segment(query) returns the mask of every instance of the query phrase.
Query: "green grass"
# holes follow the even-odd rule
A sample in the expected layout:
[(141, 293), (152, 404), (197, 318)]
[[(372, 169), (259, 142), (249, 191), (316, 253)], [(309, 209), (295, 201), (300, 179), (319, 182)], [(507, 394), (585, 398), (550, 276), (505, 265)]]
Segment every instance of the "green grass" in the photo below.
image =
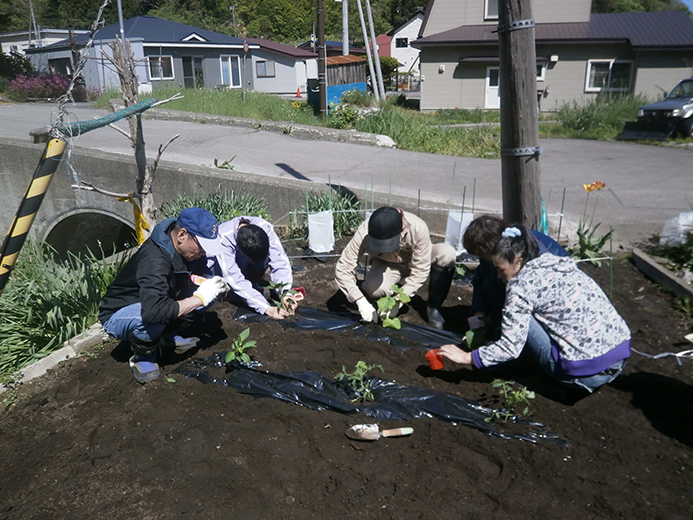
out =
[(259, 216), (266, 219), (269, 217), (265, 200), (254, 195), (227, 190), (222, 191), (219, 185), (216, 190), (209, 194), (197, 194), (190, 196), (179, 195), (174, 202), (164, 204), (160, 211), (162, 218), (177, 217), (181, 210), (190, 207), (199, 207), (207, 210), (215, 216), (219, 222), (224, 222), (238, 216)]
[(225, 116), (263, 120), (284, 121), (309, 125), (322, 125), (320, 119), (314, 115), (313, 108), (306, 101), (286, 100), (280, 97), (250, 90), (246, 91), (244, 101), (241, 89), (221, 90), (181, 89), (156, 89), (151, 96), (160, 100), (168, 98), (179, 92), (184, 96), (182, 99), (173, 101), (161, 106), (161, 108)]
[(643, 96), (621, 95), (597, 98), (593, 101), (582, 104), (574, 102), (563, 105), (554, 114), (559, 124), (540, 124), (540, 136), (545, 137), (552, 137), (603, 140), (615, 139), (623, 129), (625, 122), (636, 120), (637, 111), (640, 106), (648, 103), (649, 99)]
[(398, 148), (413, 151), (481, 158), (500, 158), (500, 148), (499, 127), (478, 127), (469, 129), (461, 128), (441, 128), (425, 123), (418, 117), (412, 117), (408, 110), (397, 107), (388, 107), (380, 112), (368, 115), (365, 119), (358, 122), (356, 128), (361, 131), (389, 135), (397, 144)]
[(46, 244), (35, 239), (28, 239), (24, 245), (15, 268), (0, 298), (0, 376), (6, 376), (46, 356), (62, 347), (65, 341), (78, 334), (96, 322), (101, 298), (124, 264), (126, 257), (105, 261), (92, 255), (84, 260), (72, 256), (68, 261), (56, 262), (53, 250)]
[[(401, 108), (401, 96), (391, 96), (382, 106), (382, 110), (368, 115), (363, 119), (341, 116), (335, 110), (335, 120), (326, 122), (315, 116), (313, 109), (306, 101), (285, 100), (278, 96), (247, 90), (244, 102), (240, 90), (157, 89), (152, 95), (158, 99), (165, 99), (180, 91), (185, 98), (163, 105), (168, 109), (263, 120), (285, 121), (305, 125), (342, 127), (354, 125), (358, 131), (388, 135), (394, 140), (398, 148), (412, 151), (480, 158), (498, 158), (500, 153), (500, 131), (497, 125), (472, 128), (449, 127), (453, 125), (477, 123), (499, 123), (500, 111), (444, 109), (429, 114)], [(553, 112), (540, 114), (540, 137), (549, 137), (606, 140), (615, 139), (622, 130), (625, 122), (635, 120), (638, 107), (650, 101), (643, 96), (619, 95), (599, 97), (588, 103), (568, 103)], [(347, 94), (347, 101), (359, 107), (374, 103), (372, 97), (362, 92), (354, 91)], [(96, 103), (101, 108), (107, 106), (108, 99), (120, 96), (117, 91), (106, 91)], [(558, 124), (541, 124), (547, 119), (558, 120)]]
[(316, 195), (308, 195), (306, 203), (293, 213), (288, 228), (288, 233), (290, 238), (308, 239), (308, 229), (307, 212), (314, 213), (329, 210), (333, 210), (334, 228), (334, 234), (336, 239), (352, 234), (361, 223), (364, 217), (361, 211), (360, 203), (353, 194), (341, 193), (339, 189)]

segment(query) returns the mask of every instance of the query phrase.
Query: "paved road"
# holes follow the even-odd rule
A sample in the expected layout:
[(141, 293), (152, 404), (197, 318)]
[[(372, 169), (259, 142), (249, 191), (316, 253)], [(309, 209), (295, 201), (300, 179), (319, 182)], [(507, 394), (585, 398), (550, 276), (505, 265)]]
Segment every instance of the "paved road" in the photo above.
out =
[[(322, 183), (340, 183), (362, 196), (365, 190), (416, 198), (420, 195), (424, 207), (426, 202), (447, 203), (452, 190), (452, 203), (459, 208), (464, 201), (468, 209), (473, 203), (478, 210), (501, 212), (501, 161), (436, 155), (339, 142), (302, 140), (291, 136), (247, 128), (147, 119), (143, 123), (149, 156), (153, 157), (158, 146), (177, 133), (181, 136), (165, 151), (164, 160), (197, 165), (212, 165), (215, 158), (221, 162), (231, 159), (236, 171), (259, 175), (301, 179)], [(693, 150), (640, 145), (631, 143), (549, 139), (540, 141), (545, 153), (541, 156), (542, 190), (553, 228), (558, 224), (564, 188), (566, 192), (562, 232), (573, 230), (583, 214), (586, 197), (582, 185), (598, 180), (607, 182), (607, 187), (600, 195), (594, 221), (616, 228), (616, 242), (626, 245), (660, 231), (665, 220), (693, 209)], [(43, 104), (0, 105), (0, 137), (27, 138), (30, 130), (49, 124), (54, 116), (55, 105)], [(127, 139), (111, 129), (105, 128), (84, 135), (75, 140), (75, 145), (116, 153), (132, 155)], [(72, 118), (83, 120), (103, 116), (106, 112), (81, 104), (70, 109)], [(590, 203), (596, 199), (593, 192)]]

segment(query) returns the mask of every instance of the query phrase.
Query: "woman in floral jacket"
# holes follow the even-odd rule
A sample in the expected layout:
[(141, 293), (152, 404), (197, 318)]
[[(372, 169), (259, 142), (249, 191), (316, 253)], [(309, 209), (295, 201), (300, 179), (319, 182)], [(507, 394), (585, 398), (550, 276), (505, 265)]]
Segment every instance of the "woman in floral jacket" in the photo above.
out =
[(517, 358), (526, 346), (547, 374), (560, 383), (592, 392), (601, 386), (614, 380), (621, 372), (630, 353), (630, 332), (627, 325), (598, 285), (581, 270), (571, 258), (539, 253), (539, 249), (535, 240), (525, 227), (517, 225), (506, 229), (494, 252), (493, 261), (502, 281), (507, 284), (500, 339), (469, 353), (451, 344), (441, 347), (440, 354), (454, 362), (473, 365), (480, 369)]

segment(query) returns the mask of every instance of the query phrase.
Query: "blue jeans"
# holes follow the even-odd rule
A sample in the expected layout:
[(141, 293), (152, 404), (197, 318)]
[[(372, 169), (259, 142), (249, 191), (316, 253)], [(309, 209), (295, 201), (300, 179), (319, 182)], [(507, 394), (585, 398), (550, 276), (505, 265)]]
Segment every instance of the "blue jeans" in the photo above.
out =
[(546, 331), (536, 319), (532, 318), (530, 323), (526, 346), (536, 359), (541, 367), (551, 378), (564, 385), (570, 387), (585, 390), (591, 393), (605, 384), (609, 383), (618, 377), (622, 371), (625, 364), (625, 359), (614, 363), (608, 370), (609, 373), (604, 373), (588, 376), (571, 376), (563, 372), (557, 365), (553, 357), (552, 346), (550, 337)]
[(120, 309), (111, 316), (103, 325), (104, 331), (110, 336), (120, 340), (127, 340), (130, 333), (144, 341), (155, 341), (163, 334), (166, 324), (159, 324), (147, 323), (142, 320), (141, 313), (141, 303), (135, 303)]

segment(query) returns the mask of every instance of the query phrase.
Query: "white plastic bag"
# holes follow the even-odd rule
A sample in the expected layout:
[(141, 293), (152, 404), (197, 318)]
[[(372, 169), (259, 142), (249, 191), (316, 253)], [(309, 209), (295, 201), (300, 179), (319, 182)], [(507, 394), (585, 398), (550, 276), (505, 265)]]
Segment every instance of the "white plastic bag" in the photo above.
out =
[(324, 211), (319, 213), (309, 214), (308, 216), (309, 248), (316, 253), (328, 253), (332, 251), (335, 243), (333, 219), (333, 215), (331, 211)]
[(463, 245), (463, 236), (468, 226), (474, 218), (473, 213), (465, 213), (459, 209), (455, 211), (449, 211), (447, 221), (445, 243), (451, 245), (455, 250), (457, 255), (466, 252)]
[(660, 245), (675, 246), (687, 243), (687, 233), (693, 229), (693, 212), (689, 212), (687, 213), (680, 213), (679, 216), (668, 220), (664, 224), (662, 232), (660, 236)]

